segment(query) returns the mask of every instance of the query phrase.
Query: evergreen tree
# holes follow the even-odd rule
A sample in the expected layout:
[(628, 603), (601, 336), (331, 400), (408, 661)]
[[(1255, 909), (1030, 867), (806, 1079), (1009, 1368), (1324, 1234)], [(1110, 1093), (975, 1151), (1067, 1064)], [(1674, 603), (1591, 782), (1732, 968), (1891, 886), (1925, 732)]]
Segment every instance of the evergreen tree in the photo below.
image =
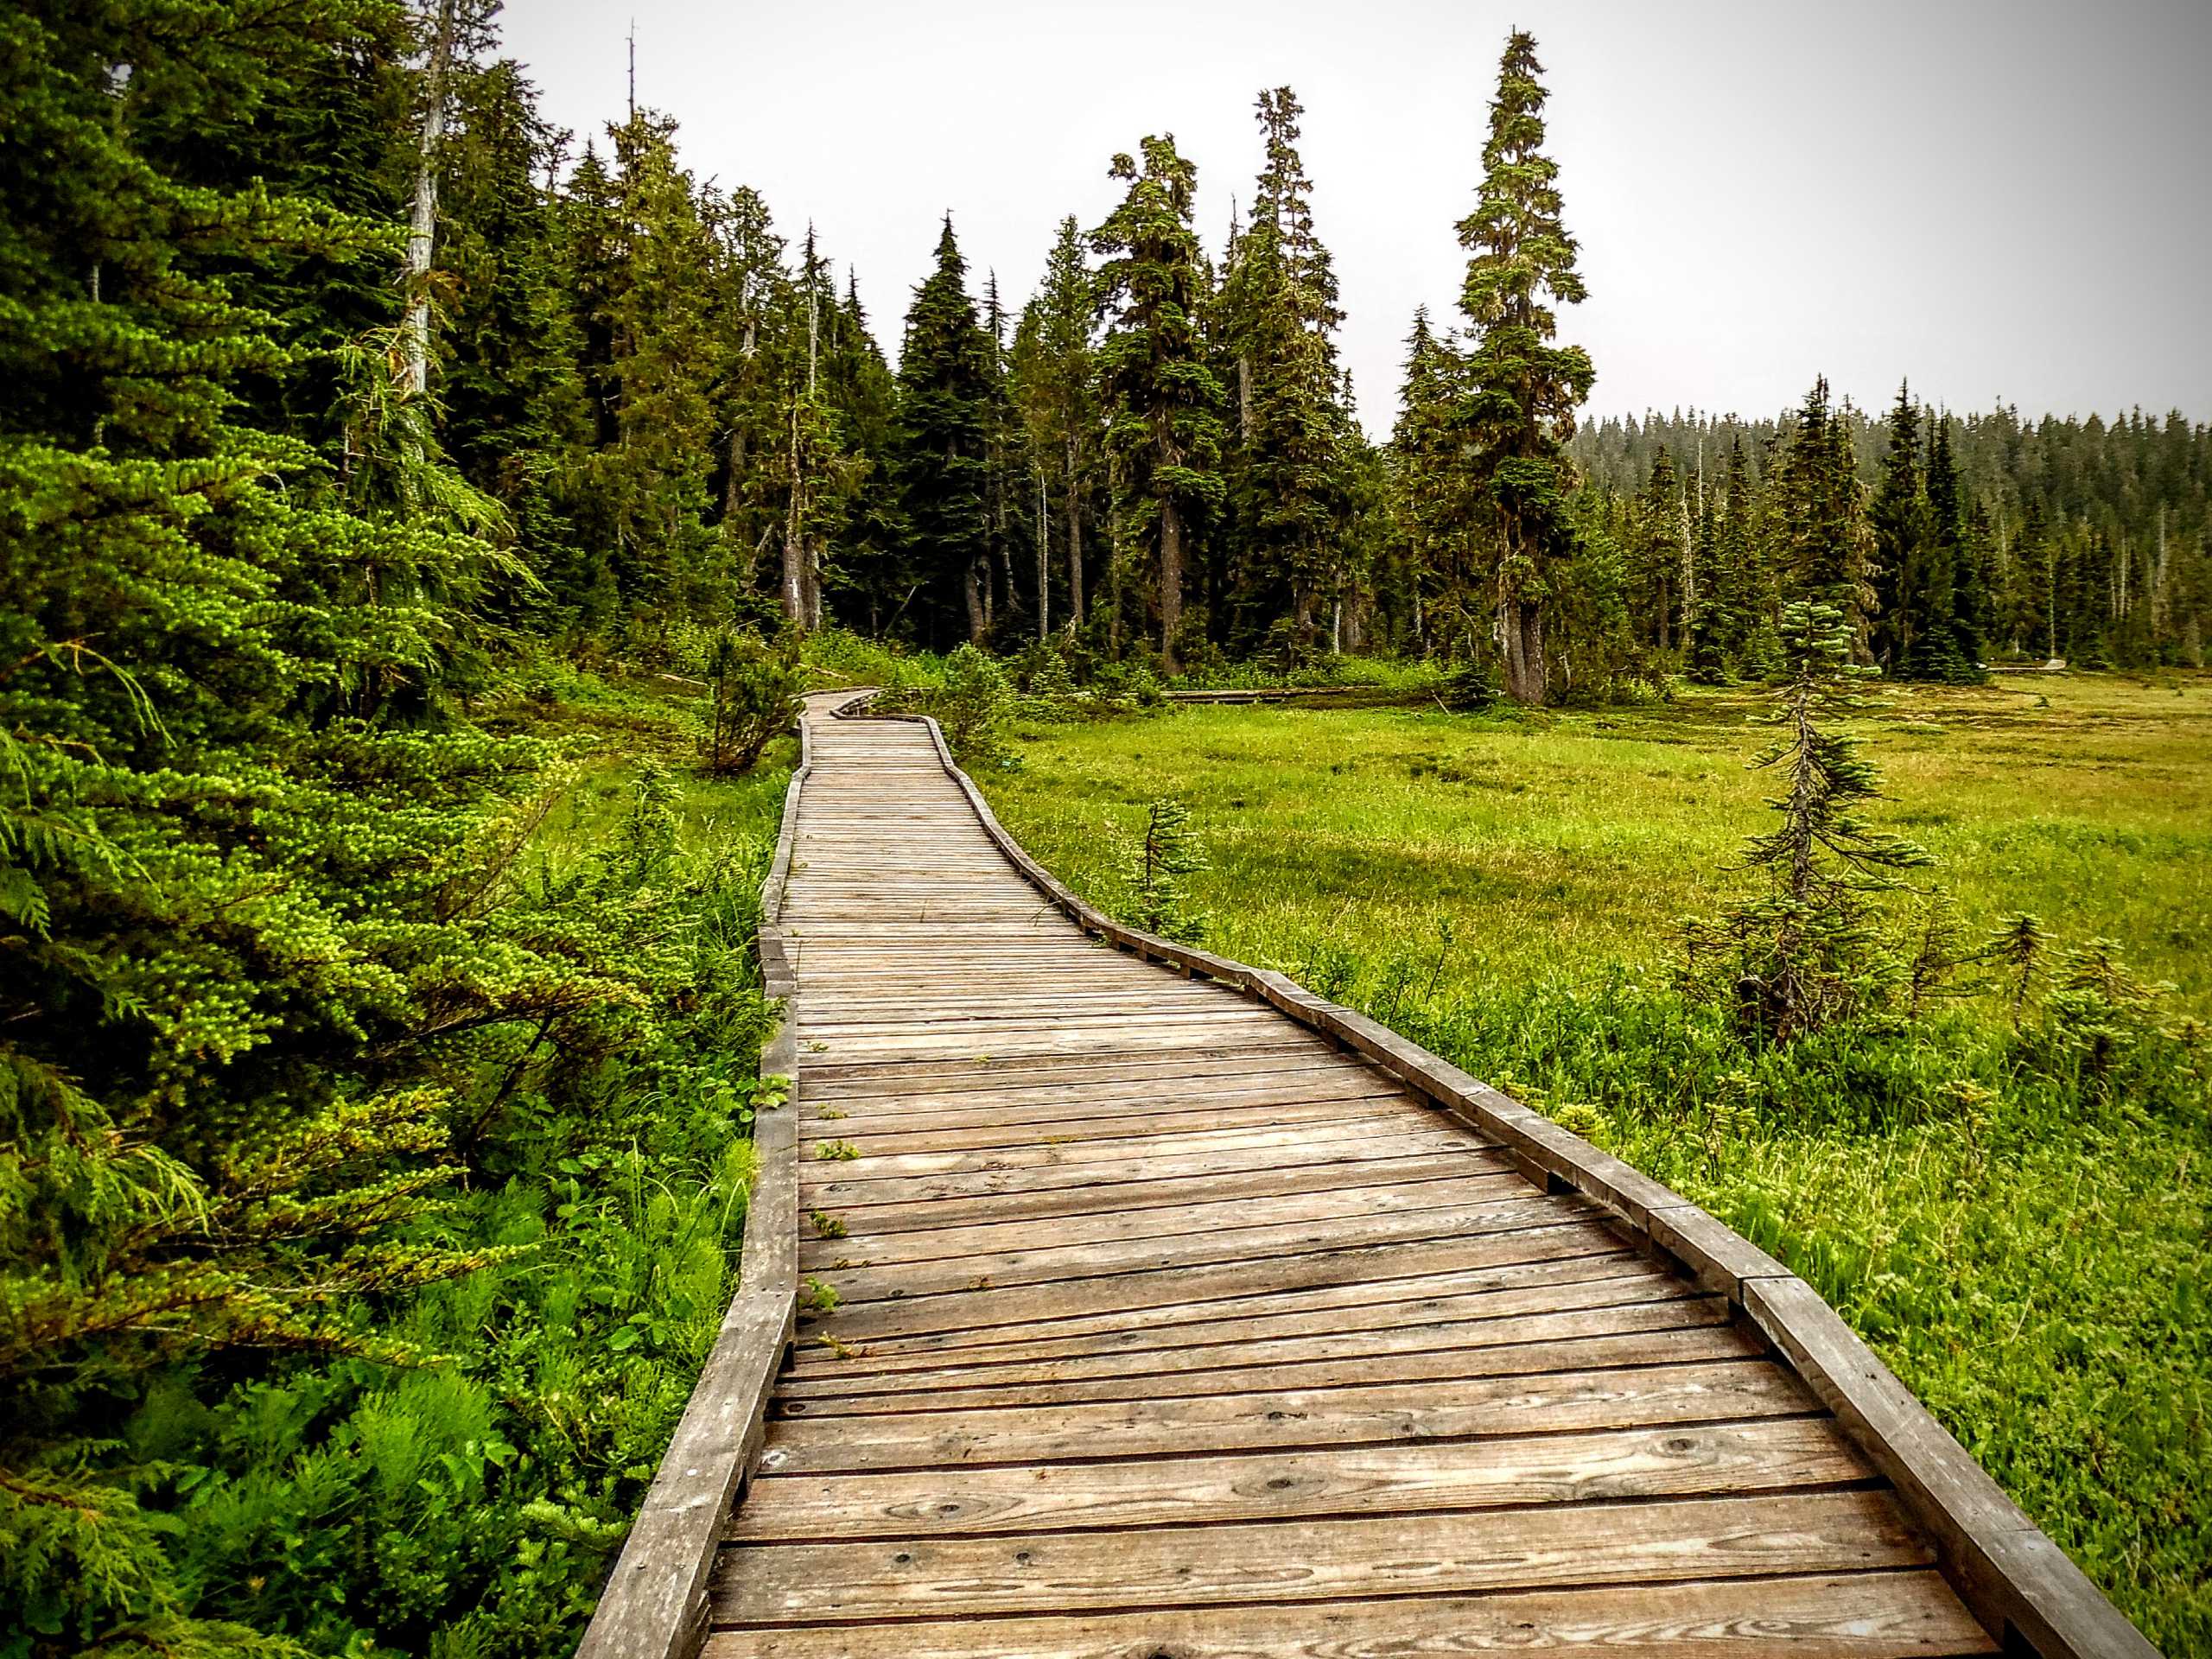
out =
[(709, 223), (716, 245), (713, 279), (708, 289), (709, 330), (718, 355), (710, 394), (718, 440), (713, 485), (720, 556), (736, 593), (759, 600), (764, 570), (775, 594), (774, 613), (791, 619), (804, 603), (785, 594), (781, 554), (790, 522), (792, 391), (804, 372), (804, 342), (791, 338), (801, 305), (788, 270), (785, 240), (776, 233), (769, 207), (754, 190), (741, 185), (717, 204)]
[(1473, 655), (1471, 600), (1472, 566), (1468, 545), (1471, 529), (1457, 461), (1457, 439), (1450, 423), (1463, 363), (1449, 344), (1434, 334), (1426, 307), (1417, 308), (1408, 336), (1401, 404), (1390, 442), (1395, 518), (1411, 563), (1410, 632), (1423, 647), (1440, 646), (1449, 654)]
[(1826, 377), (1818, 377), (1779, 448), (1775, 486), (1781, 561), (1797, 592), (1811, 601), (1827, 606), (1844, 616), (1860, 654), (1865, 654), (1875, 596), (1870, 582), (1871, 547), (1865, 512), (1865, 491), (1857, 476), (1849, 410), (1840, 413), (1833, 407)]
[(1634, 512), (1631, 576), (1639, 642), (1663, 654), (1673, 650), (1676, 643), (1674, 623), (1681, 577), (1689, 558), (1688, 497), (1668, 448), (1658, 448)]
[(1484, 176), (1476, 208), (1459, 226), (1461, 244), (1471, 254), (1459, 304), (1472, 328), (1467, 393), (1461, 410), (1471, 484), (1487, 498), (1498, 539), (1493, 580), (1496, 626), (1509, 694), (1520, 702), (1541, 704), (1548, 691), (1543, 630), (1547, 601), (1571, 563), (1575, 546), (1565, 496), (1571, 469), (1561, 447), (1573, 434), (1576, 407), (1588, 396), (1595, 372), (1581, 347), (1556, 346), (1554, 305), (1580, 302), (1586, 292), (1574, 264), (1576, 245), (1561, 225), (1556, 163), (1542, 153), (1544, 91), (1533, 36), (1516, 30), (1503, 55), (1484, 157)]
[(565, 289), (556, 204), (538, 181), (557, 164), (562, 138), (537, 115), (532, 88), (513, 63), (501, 62), (480, 74), (456, 77), (454, 128), (445, 143), (437, 268), (452, 283), (441, 343), (444, 442), (465, 477), (502, 503), (514, 521), (518, 543), (549, 594), (573, 594), (581, 559), (567, 498), (589, 435), (580, 365), (583, 343)]
[(1893, 674), (1898, 673), (1913, 653), (1923, 622), (1912, 608), (1923, 586), (1926, 515), (1919, 452), (1920, 412), (1911, 399), (1908, 385), (1901, 383), (1889, 424), (1887, 449), (1870, 515), (1873, 539), (1875, 609), (1870, 642), (1873, 658)]
[[(491, 543), (499, 515), (444, 462), (407, 367), (398, 312), (398, 214), (360, 217), (318, 195), (324, 156), (277, 149), (239, 114), (264, 108), (315, 129), (344, 67), (380, 61), (405, 21), (387, 5), (317, 3), (185, 28), (164, 5), (54, 5), (14, 8), (0, 23), (11, 67), (0, 104), (11, 138), (0, 241), (0, 1587), (20, 1629), (62, 1647), (266, 1650), (266, 1638), (220, 1616), (243, 1595), (188, 1583), (169, 1561), (193, 1530), (140, 1504), (169, 1468), (118, 1433), (167, 1389), (168, 1432), (196, 1454), (221, 1391), (270, 1354), (410, 1357), (367, 1314), (428, 1283), (485, 1265), (483, 1255), (402, 1236), (456, 1172), (446, 1128), (453, 1096), (397, 1058), (435, 1046), (435, 1032), (531, 1014), (581, 985), (547, 962), (489, 944), (465, 900), (488, 807), (531, 784), (543, 755), (455, 724), (455, 664), (512, 565)], [(314, 320), (267, 304), (317, 269), (345, 273)], [(371, 295), (382, 315), (365, 337), (339, 328)]]
[(713, 458), (713, 415), (709, 396), (715, 354), (706, 302), (712, 243), (692, 179), (675, 157), (675, 123), (642, 110), (610, 132), (620, 170), (615, 201), (620, 216), (614, 283), (608, 299), (614, 439), (593, 457), (590, 481), (608, 500), (613, 538), (613, 575), (621, 602), (632, 619), (658, 636), (673, 612), (709, 608), (717, 592), (706, 525)]
[(1097, 281), (1111, 322), (1097, 355), (1109, 446), (1119, 465), (1117, 502), (1122, 535), (1148, 544), (1157, 576), (1157, 603), (1163, 663), (1173, 672), (1180, 647), (1185, 563), (1192, 534), (1221, 503), (1222, 389), (1205, 359), (1199, 324), (1209, 287), (1191, 216), (1196, 168), (1177, 154), (1171, 134), (1145, 138), (1142, 167), (1126, 153), (1115, 156), (1109, 175), (1128, 184), (1127, 197), (1090, 238), (1093, 251), (1106, 257)]
[(987, 579), (991, 533), (987, 512), (988, 409), (992, 389), (992, 349), (964, 284), (965, 268), (948, 213), (938, 246), (935, 270), (918, 288), (907, 319), (898, 376), (899, 398), (893, 442), (893, 463), (901, 518), (918, 578), (929, 589), (933, 615), (958, 611), (968, 642), (981, 645), (986, 628), (982, 585)]
[(1341, 399), (1343, 383), (1332, 333), (1342, 319), (1331, 260), (1313, 228), (1308, 180), (1296, 147), (1301, 109), (1289, 87), (1262, 92), (1257, 109), (1266, 151), (1249, 226), (1235, 241), (1223, 285), (1221, 308), (1236, 367), (1238, 420), (1232, 470), (1238, 542), (1235, 585), (1242, 608), (1274, 615), (1287, 606), (1298, 645), (1311, 647), (1317, 599), (1340, 588), (1342, 531), (1351, 505), (1352, 423)]
[(876, 632), (884, 619), (883, 602), (892, 593), (893, 571), (901, 538), (897, 501), (887, 461), (896, 400), (896, 383), (869, 329), (855, 281), (849, 273), (843, 300), (828, 313), (823, 373), (827, 397), (840, 416), (847, 470), (842, 524), (836, 531), (846, 552), (843, 568), (834, 574), (845, 596), (849, 619)]
[[(1097, 472), (1100, 423), (1093, 358), (1098, 308), (1096, 288), (1077, 221), (1072, 215), (1062, 219), (1038, 292), (1025, 308), (1016, 334), (1012, 370), (1013, 392), (1028, 425), (1032, 453), (1056, 485), (1049, 495), (1058, 503), (1069, 626), (1081, 627), (1085, 612), (1084, 548), (1085, 504)], [(1038, 520), (1040, 549), (1049, 546), (1049, 512), (1040, 507)], [(1047, 587), (1040, 577), (1039, 615), (1046, 612)]]

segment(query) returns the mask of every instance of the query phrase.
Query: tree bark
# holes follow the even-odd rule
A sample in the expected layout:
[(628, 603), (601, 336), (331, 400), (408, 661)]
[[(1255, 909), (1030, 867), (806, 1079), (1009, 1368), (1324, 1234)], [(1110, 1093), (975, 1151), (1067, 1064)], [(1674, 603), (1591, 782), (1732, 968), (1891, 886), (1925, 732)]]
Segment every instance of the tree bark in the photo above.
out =
[(1067, 442), (1067, 467), (1065, 482), (1067, 557), (1070, 597), (1070, 621), (1071, 628), (1079, 628), (1084, 618), (1084, 598), (1083, 575), (1081, 492), (1077, 463), (1077, 440), (1071, 434)]
[(421, 396), (427, 392), (429, 324), (429, 274), (431, 265), (436, 219), (438, 154), (442, 143), (446, 116), (445, 84), (449, 68), (455, 25), (455, 0), (442, 0), (425, 76), (425, 105), (419, 135), (418, 163), (405, 259), (406, 302), (404, 390), (411, 395)]
[(988, 614), (977, 578), (979, 561), (971, 558), (963, 570), (963, 594), (968, 614), (969, 643), (980, 648), (984, 643), (988, 628)]
[(1160, 504), (1160, 596), (1163, 672), (1176, 673), (1175, 641), (1181, 619), (1183, 569), (1183, 527), (1179, 511), (1172, 499), (1164, 491)]
[(1507, 693), (1515, 702), (1531, 706), (1541, 706), (1547, 700), (1547, 670), (1543, 649), (1542, 613), (1540, 605), (1515, 594), (1507, 595), (1501, 607), (1499, 623)]
[(1048, 498), (1045, 469), (1040, 462), (1037, 468), (1036, 584), (1038, 637), (1040, 642), (1049, 639), (1049, 570), (1051, 549)]
[(794, 626), (804, 630), (808, 625), (806, 559), (802, 534), (803, 464), (800, 455), (798, 407), (795, 400), (791, 409), (790, 434), (792, 475), (787, 509), (782, 561), (782, 607), (786, 620)]

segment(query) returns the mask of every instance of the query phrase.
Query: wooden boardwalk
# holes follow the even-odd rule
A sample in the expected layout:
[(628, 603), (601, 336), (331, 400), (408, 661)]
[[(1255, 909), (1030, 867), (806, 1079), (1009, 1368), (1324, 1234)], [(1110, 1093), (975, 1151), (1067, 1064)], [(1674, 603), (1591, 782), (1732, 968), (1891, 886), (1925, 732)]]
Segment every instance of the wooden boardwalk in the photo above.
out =
[(1256, 997), (1103, 947), (1054, 908), (993, 841), (922, 723), (827, 719), (817, 699), (781, 924), (798, 982), (799, 1277), (835, 1289), (836, 1311), (804, 1321), (768, 1407), (765, 1444), (711, 1572), (706, 1651), (720, 1659), (1246, 1659), (1457, 1653), (1584, 1645), (1674, 1655), (1964, 1656), (1999, 1650), (1941, 1572), (1939, 1541), (1727, 1290), (1665, 1261), (1590, 1196), (1529, 1179), (1529, 1165), (1361, 1056)]

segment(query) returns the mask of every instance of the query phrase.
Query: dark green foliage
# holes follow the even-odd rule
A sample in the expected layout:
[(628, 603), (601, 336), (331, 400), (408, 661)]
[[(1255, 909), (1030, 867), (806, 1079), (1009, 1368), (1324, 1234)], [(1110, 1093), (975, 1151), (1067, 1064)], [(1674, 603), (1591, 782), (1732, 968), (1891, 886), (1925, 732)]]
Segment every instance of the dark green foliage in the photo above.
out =
[(1506, 688), (1518, 702), (1542, 703), (1551, 674), (1543, 637), (1548, 601), (1573, 557), (1574, 540), (1564, 497), (1572, 476), (1561, 446), (1573, 433), (1576, 410), (1591, 389), (1595, 372), (1581, 347), (1555, 345), (1555, 305), (1579, 303), (1586, 294), (1575, 264), (1576, 245), (1563, 227), (1556, 164), (1542, 153), (1544, 91), (1532, 35), (1516, 30), (1510, 37), (1500, 65), (1477, 207), (1458, 227), (1471, 257), (1459, 305), (1472, 330), (1455, 424), (1463, 435), (1469, 488), (1484, 499), (1496, 531), (1491, 575)]
[[(1063, 219), (1037, 295), (1023, 309), (1014, 336), (1010, 365), (1010, 393), (1028, 429), (1029, 448), (1043, 492), (1035, 524), (1040, 575), (1039, 613), (1041, 620), (1060, 614), (1071, 630), (1082, 626), (1085, 612), (1085, 524), (1096, 518), (1087, 503), (1099, 480), (1102, 437), (1093, 357), (1097, 315), (1096, 289), (1075, 217)], [(1057, 507), (1065, 580), (1063, 609), (1052, 609), (1051, 524)]]
[(1227, 569), (1213, 586), (1227, 614), (1213, 617), (1215, 638), (1249, 651), (1261, 618), (1287, 618), (1295, 652), (1313, 650), (1319, 607), (1331, 608), (1331, 645), (1340, 646), (1342, 604), (1358, 576), (1349, 525), (1354, 486), (1352, 453), (1362, 447), (1347, 408), (1333, 334), (1342, 318), (1330, 255), (1315, 232), (1309, 198), (1312, 188), (1295, 146), (1302, 110), (1290, 88), (1262, 92), (1257, 109), (1266, 151), (1247, 226), (1233, 238), (1217, 305), (1219, 334), (1235, 367), (1235, 440), (1227, 451), (1232, 520), (1219, 538)]
[[(1866, 496), (1866, 652), (1894, 676), (1973, 681), (1981, 662), (2060, 658), (2083, 666), (2200, 663), (2212, 595), (2206, 533), (2212, 518), (2212, 429), (2181, 417), (2024, 421), (2011, 408), (1966, 417), (1920, 410), (1907, 393), (1881, 425), (1847, 406), (1822, 416), (1833, 456), (1841, 439)], [(1754, 421), (1701, 416), (1610, 421), (1584, 431), (1571, 447), (1608, 494), (1638, 489), (1662, 448), (1676, 456), (1743, 443), (1751, 463), (1755, 560), (1765, 578), (1797, 596), (1808, 591), (1792, 561), (1791, 515), (1804, 497), (1802, 475), (1783, 477), (1801, 416)], [(1935, 461), (1939, 432), (1948, 467)]]
[[(595, 852), (541, 862), (544, 819), (573, 782), (550, 742), (476, 722), (516, 666), (513, 627), (543, 597), (524, 559), (567, 536), (550, 480), (497, 431), (510, 418), (556, 449), (574, 424), (554, 283), (531, 266), (550, 238), (527, 178), (544, 142), (512, 77), (466, 81), (454, 199), (486, 232), (454, 238), (458, 473), (438, 442), (433, 404), (399, 382), (392, 158), (407, 153), (406, 14), (392, 4), (321, 1), (284, 10), (37, 7), (9, 13), (0, 113), (37, 164), (8, 163), (0, 255), (0, 625), (10, 666), (0, 678), (0, 897), (12, 924), (0, 956), (0, 1585), (12, 1653), (531, 1651), (568, 1641), (650, 1473), (719, 1316), (747, 1167), (743, 1136), (763, 1008), (745, 958), (763, 814), (697, 865), (677, 853), (671, 788), (647, 779)], [(665, 523), (631, 499), (620, 524)]]
[(965, 287), (965, 269), (948, 215), (938, 245), (936, 268), (918, 288), (908, 314), (898, 378), (899, 396), (893, 444), (893, 466), (909, 559), (931, 618), (957, 619), (958, 637), (980, 645), (986, 632), (982, 585), (987, 581), (989, 529), (986, 509), (988, 410), (993, 391), (993, 346)]
[(1108, 422), (1107, 442), (1117, 468), (1116, 501), (1123, 541), (1150, 554), (1162, 659), (1171, 672), (1185, 645), (1181, 623), (1191, 537), (1223, 504), (1221, 387), (1205, 355), (1201, 324), (1209, 282), (1191, 218), (1196, 170), (1166, 135), (1144, 139), (1141, 164), (1126, 154), (1115, 156), (1110, 174), (1128, 186), (1125, 199), (1090, 238), (1092, 250), (1104, 257), (1097, 284), (1110, 324), (1096, 357)]

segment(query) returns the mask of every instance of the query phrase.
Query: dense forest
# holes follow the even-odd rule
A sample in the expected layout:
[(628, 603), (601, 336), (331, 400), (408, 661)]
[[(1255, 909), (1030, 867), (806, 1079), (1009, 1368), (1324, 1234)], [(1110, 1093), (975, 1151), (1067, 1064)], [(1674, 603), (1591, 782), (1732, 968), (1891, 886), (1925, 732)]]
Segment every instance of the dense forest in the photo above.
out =
[(791, 205), (698, 175), (670, 117), (646, 108), (582, 138), (550, 125), (482, 0), (26, 0), (0, 14), (0, 1654), (525, 1653), (572, 1641), (712, 1336), (742, 1214), (763, 1005), (748, 942), (779, 780), (678, 786), (697, 734), (636, 683), (717, 687), (709, 771), (741, 772), (766, 735), (724, 753), (721, 689), (739, 661), (787, 709), (794, 636), (850, 632), (925, 652), (971, 645), (1085, 679), (1111, 664), (1198, 677), (1238, 662), (1288, 671), (1352, 652), (1436, 658), (1522, 702), (1601, 701), (1772, 672), (1786, 604), (1834, 603), (1861, 658), (1901, 677), (1968, 680), (2000, 658), (2196, 664), (2212, 609), (2212, 432), (2185, 422), (1963, 416), (1899, 398), (1878, 419), (1815, 390), (1779, 417), (1577, 423), (1596, 368), (1559, 330), (1583, 289), (1544, 126), (1535, 41), (1509, 41), (1460, 237), (1468, 275), (1452, 311), (1412, 320), (1404, 390), (1385, 442), (1363, 429), (1335, 342), (1344, 314), (1288, 87), (1260, 92), (1248, 210), (1217, 248), (1192, 226), (1195, 163), (1160, 133), (1100, 162), (1122, 198), (1098, 225), (1064, 217), (1026, 298), (971, 270), (950, 216), (896, 337)]

